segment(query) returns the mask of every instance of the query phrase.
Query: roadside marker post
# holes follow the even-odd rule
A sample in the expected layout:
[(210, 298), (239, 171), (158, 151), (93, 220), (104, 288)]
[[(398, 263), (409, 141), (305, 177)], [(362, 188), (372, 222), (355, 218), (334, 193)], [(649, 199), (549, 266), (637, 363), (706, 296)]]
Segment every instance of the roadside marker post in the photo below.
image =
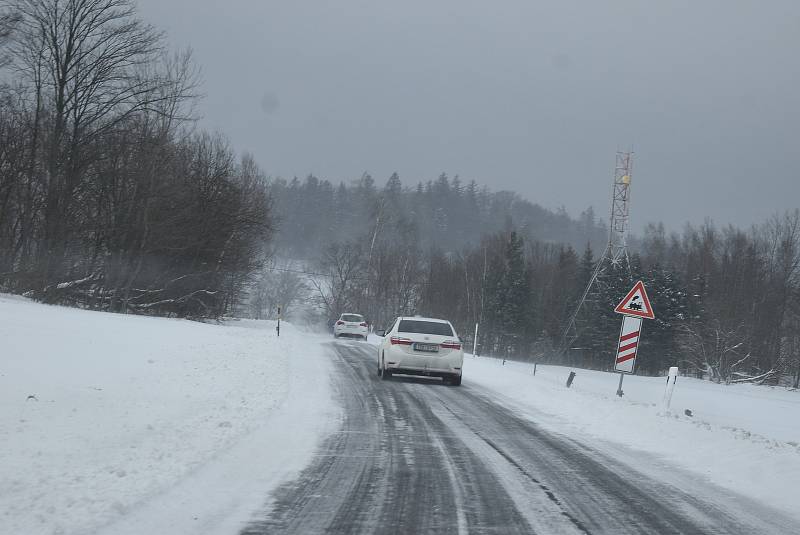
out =
[(663, 410), (666, 412), (669, 410), (674, 389), (679, 372), (678, 367), (670, 367), (668, 373), (665, 391), (662, 403)]
[(477, 357), (476, 350), (477, 345), (478, 329), (478, 323), (475, 324), (475, 329), (473, 341), (473, 357)]
[(575, 371), (570, 371), (566, 383), (566, 388), (570, 388), (576, 375)]
[(625, 374), (632, 374), (634, 370), (636, 357), (641, 337), (643, 319), (654, 319), (654, 312), (642, 281), (637, 281), (635, 285), (615, 308), (614, 311), (623, 315), (623, 318), (615, 354), (614, 370), (620, 373), (619, 382), (616, 395), (620, 397), (624, 395), (622, 388), (623, 379)]

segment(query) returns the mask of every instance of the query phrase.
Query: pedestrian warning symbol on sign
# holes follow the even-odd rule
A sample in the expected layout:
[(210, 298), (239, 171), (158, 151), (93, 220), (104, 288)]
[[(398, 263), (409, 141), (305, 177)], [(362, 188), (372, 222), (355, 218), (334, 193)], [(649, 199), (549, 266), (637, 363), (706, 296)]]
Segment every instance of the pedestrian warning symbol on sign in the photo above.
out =
[(654, 313), (642, 281), (638, 281), (621, 302), (617, 306), (614, 311), (621, 314), (649, 319), (654, 319)]

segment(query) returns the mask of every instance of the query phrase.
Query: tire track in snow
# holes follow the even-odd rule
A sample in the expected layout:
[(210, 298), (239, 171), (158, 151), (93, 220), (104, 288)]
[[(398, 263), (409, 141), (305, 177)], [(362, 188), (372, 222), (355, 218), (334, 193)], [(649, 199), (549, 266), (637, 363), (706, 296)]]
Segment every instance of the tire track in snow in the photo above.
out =
[(690, 492), (654, 480), (622, 467), (619, 463), (583, 443), (548, 432), (487, 397), (485, 392), (473, 386), (450, 388), (425, 379), (401, 378), (381, 382), (376, 375), (375, 347), (364, 344), (331, 343), (331, 350), (339, 370), (332, 379), (345, 410), (341, 429), (329, 437), (312, 465), (293, 483), (278, 490), (268, 502), (270, 506), (242, 530), (241, 534), (288, 533), (304, 534), (319, 533), (596, 533), (781, 533), (780, 521), (749, 522), (732, 508), (697, 500)]

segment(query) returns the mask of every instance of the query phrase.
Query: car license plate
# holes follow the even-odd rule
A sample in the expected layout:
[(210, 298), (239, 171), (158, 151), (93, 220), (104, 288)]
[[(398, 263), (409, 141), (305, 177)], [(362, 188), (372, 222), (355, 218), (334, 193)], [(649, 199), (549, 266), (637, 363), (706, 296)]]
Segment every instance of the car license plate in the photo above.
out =
[(439, 346), (435, 344), (414, 343), (414, 350), (422, 352), (439, 352)]

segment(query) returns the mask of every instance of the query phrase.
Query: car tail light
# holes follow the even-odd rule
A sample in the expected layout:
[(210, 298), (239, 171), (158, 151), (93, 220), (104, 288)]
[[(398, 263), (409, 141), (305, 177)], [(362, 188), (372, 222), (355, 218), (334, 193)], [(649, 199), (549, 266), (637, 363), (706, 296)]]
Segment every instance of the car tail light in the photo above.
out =
[(457, 341), (450, 340), (446, 340), (439, 345), (443, 348), (459, 350), (461, 349), (461, 343)]
[(395, 337), (391, 337), (390, 340), (391, 345), (411, 345), (413, 341), (407, 338)]
[(367, 327), (367, 323), (363, 322), (358, 325), (362, 327)]
[(344, 325), (344, 322), (342, 321), (338, 321), (337, 320), (336, 325)]

